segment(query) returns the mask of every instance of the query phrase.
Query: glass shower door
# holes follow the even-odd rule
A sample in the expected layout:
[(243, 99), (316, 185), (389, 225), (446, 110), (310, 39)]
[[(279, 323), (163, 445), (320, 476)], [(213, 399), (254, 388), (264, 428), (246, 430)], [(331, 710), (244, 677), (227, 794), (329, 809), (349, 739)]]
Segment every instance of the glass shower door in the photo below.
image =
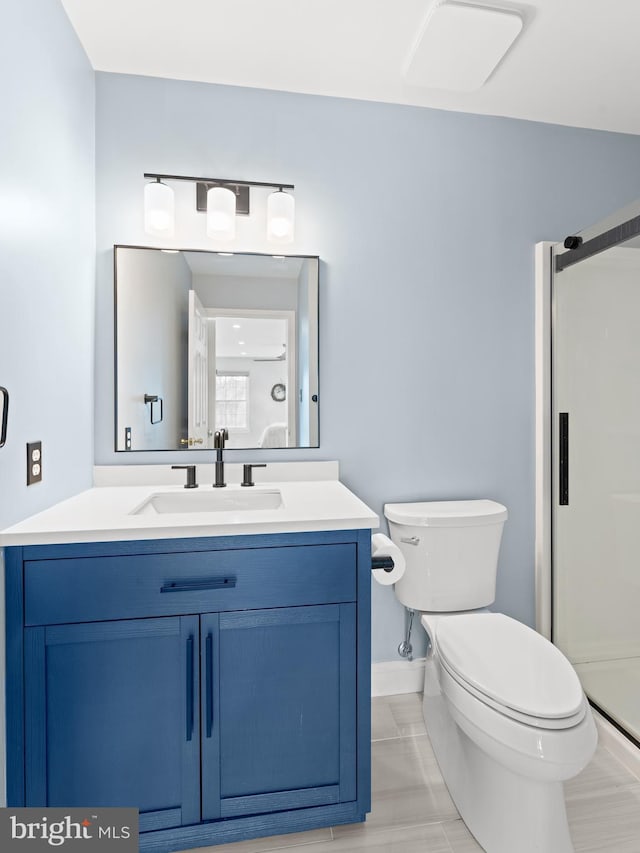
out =
[(574, 664), (589, 698), (632, 737), (640, 742), (640, 241), (636, 238), (579, 261), (554, 273), (552, 354), (553, 378), (553, 640)]

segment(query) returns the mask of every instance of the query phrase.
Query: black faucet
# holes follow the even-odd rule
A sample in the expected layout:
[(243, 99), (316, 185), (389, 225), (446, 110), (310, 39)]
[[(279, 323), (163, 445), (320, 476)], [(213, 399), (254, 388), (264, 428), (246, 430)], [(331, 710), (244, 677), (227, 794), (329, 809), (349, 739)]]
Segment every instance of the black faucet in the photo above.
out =
[(255, 464), (243, 464), (243, 480), (241, 484), (242, 487), (253, 487), (255, 484), (252, 479), (252, 469), (259, 467), (267, 467), (266, 463), (262, 463), (258, 464), (254, 463)]
[(187, 471), (187, 481), (184, 488), (189, 489), (198, 488), (198, 485), (196, 481), (196, 468), (195, 464), (190, 464), (188, 465), (171, 465), (172, 469), (181, 469)]
[(224, 476), (224, 470), (223, 451), (225, 447), (225, 443), (229, 436), (227, 428), (221, 428), (220, 430), (216, 430), (214, 434), (214, 449), (216, 450), (215, 473), (215, 480), (213, 484), (213, 488), (225, 487)]

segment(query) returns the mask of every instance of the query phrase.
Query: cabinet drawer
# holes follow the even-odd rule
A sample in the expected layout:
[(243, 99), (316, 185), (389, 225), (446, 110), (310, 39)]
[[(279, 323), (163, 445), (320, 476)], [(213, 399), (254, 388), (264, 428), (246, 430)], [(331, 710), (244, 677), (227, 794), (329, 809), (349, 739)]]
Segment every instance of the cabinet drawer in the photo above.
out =
[(336, 544), (115, 556), (26, 561), (25, 566), (25, 625), (41, 625), (141, 617), (345, 602), (356, 600), (356, 544)]

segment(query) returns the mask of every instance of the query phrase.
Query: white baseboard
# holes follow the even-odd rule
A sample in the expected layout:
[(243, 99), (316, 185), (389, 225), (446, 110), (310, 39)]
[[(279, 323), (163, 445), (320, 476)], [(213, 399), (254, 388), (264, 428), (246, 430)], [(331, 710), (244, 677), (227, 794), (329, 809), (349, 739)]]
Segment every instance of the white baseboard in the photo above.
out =
[(372, 697), (418, 692), (423, 692), (424, 676), (424, 657), (410, 661), (395, 661), (376, 663), (372, 664), (371, 677), (371, 693)]
[(596, 722), (599, 739), (599, 743), (605, 748), (633, 775), (640, 780), (640, 750), (614, 726), (596, 710), (592, 708)]

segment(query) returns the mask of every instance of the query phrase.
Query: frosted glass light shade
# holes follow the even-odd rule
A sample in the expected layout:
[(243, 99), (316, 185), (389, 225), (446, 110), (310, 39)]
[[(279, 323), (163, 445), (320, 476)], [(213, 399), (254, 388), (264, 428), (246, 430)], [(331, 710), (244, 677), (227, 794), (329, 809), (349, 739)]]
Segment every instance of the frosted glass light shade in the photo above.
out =
[(207, 193), (207, 235), (215, 239), (229, 241), (235, 237), (236, 219), (236, 197), (233, 191), (224, 187), (211, 187)]
[(174, 204), (174, 192), (172, 188), (159, 181), (145, 184), (144, 193), (144, 226), (145, 232), (154, 235), (168, 237), (174, 236), (175, 219)]
[(267, 237), (270, 241), (283, 244), (292, 242), (294, 238), (295, 212), (295, 201), (292, 195), (281, 191), (269, 194), (267, 201)]

